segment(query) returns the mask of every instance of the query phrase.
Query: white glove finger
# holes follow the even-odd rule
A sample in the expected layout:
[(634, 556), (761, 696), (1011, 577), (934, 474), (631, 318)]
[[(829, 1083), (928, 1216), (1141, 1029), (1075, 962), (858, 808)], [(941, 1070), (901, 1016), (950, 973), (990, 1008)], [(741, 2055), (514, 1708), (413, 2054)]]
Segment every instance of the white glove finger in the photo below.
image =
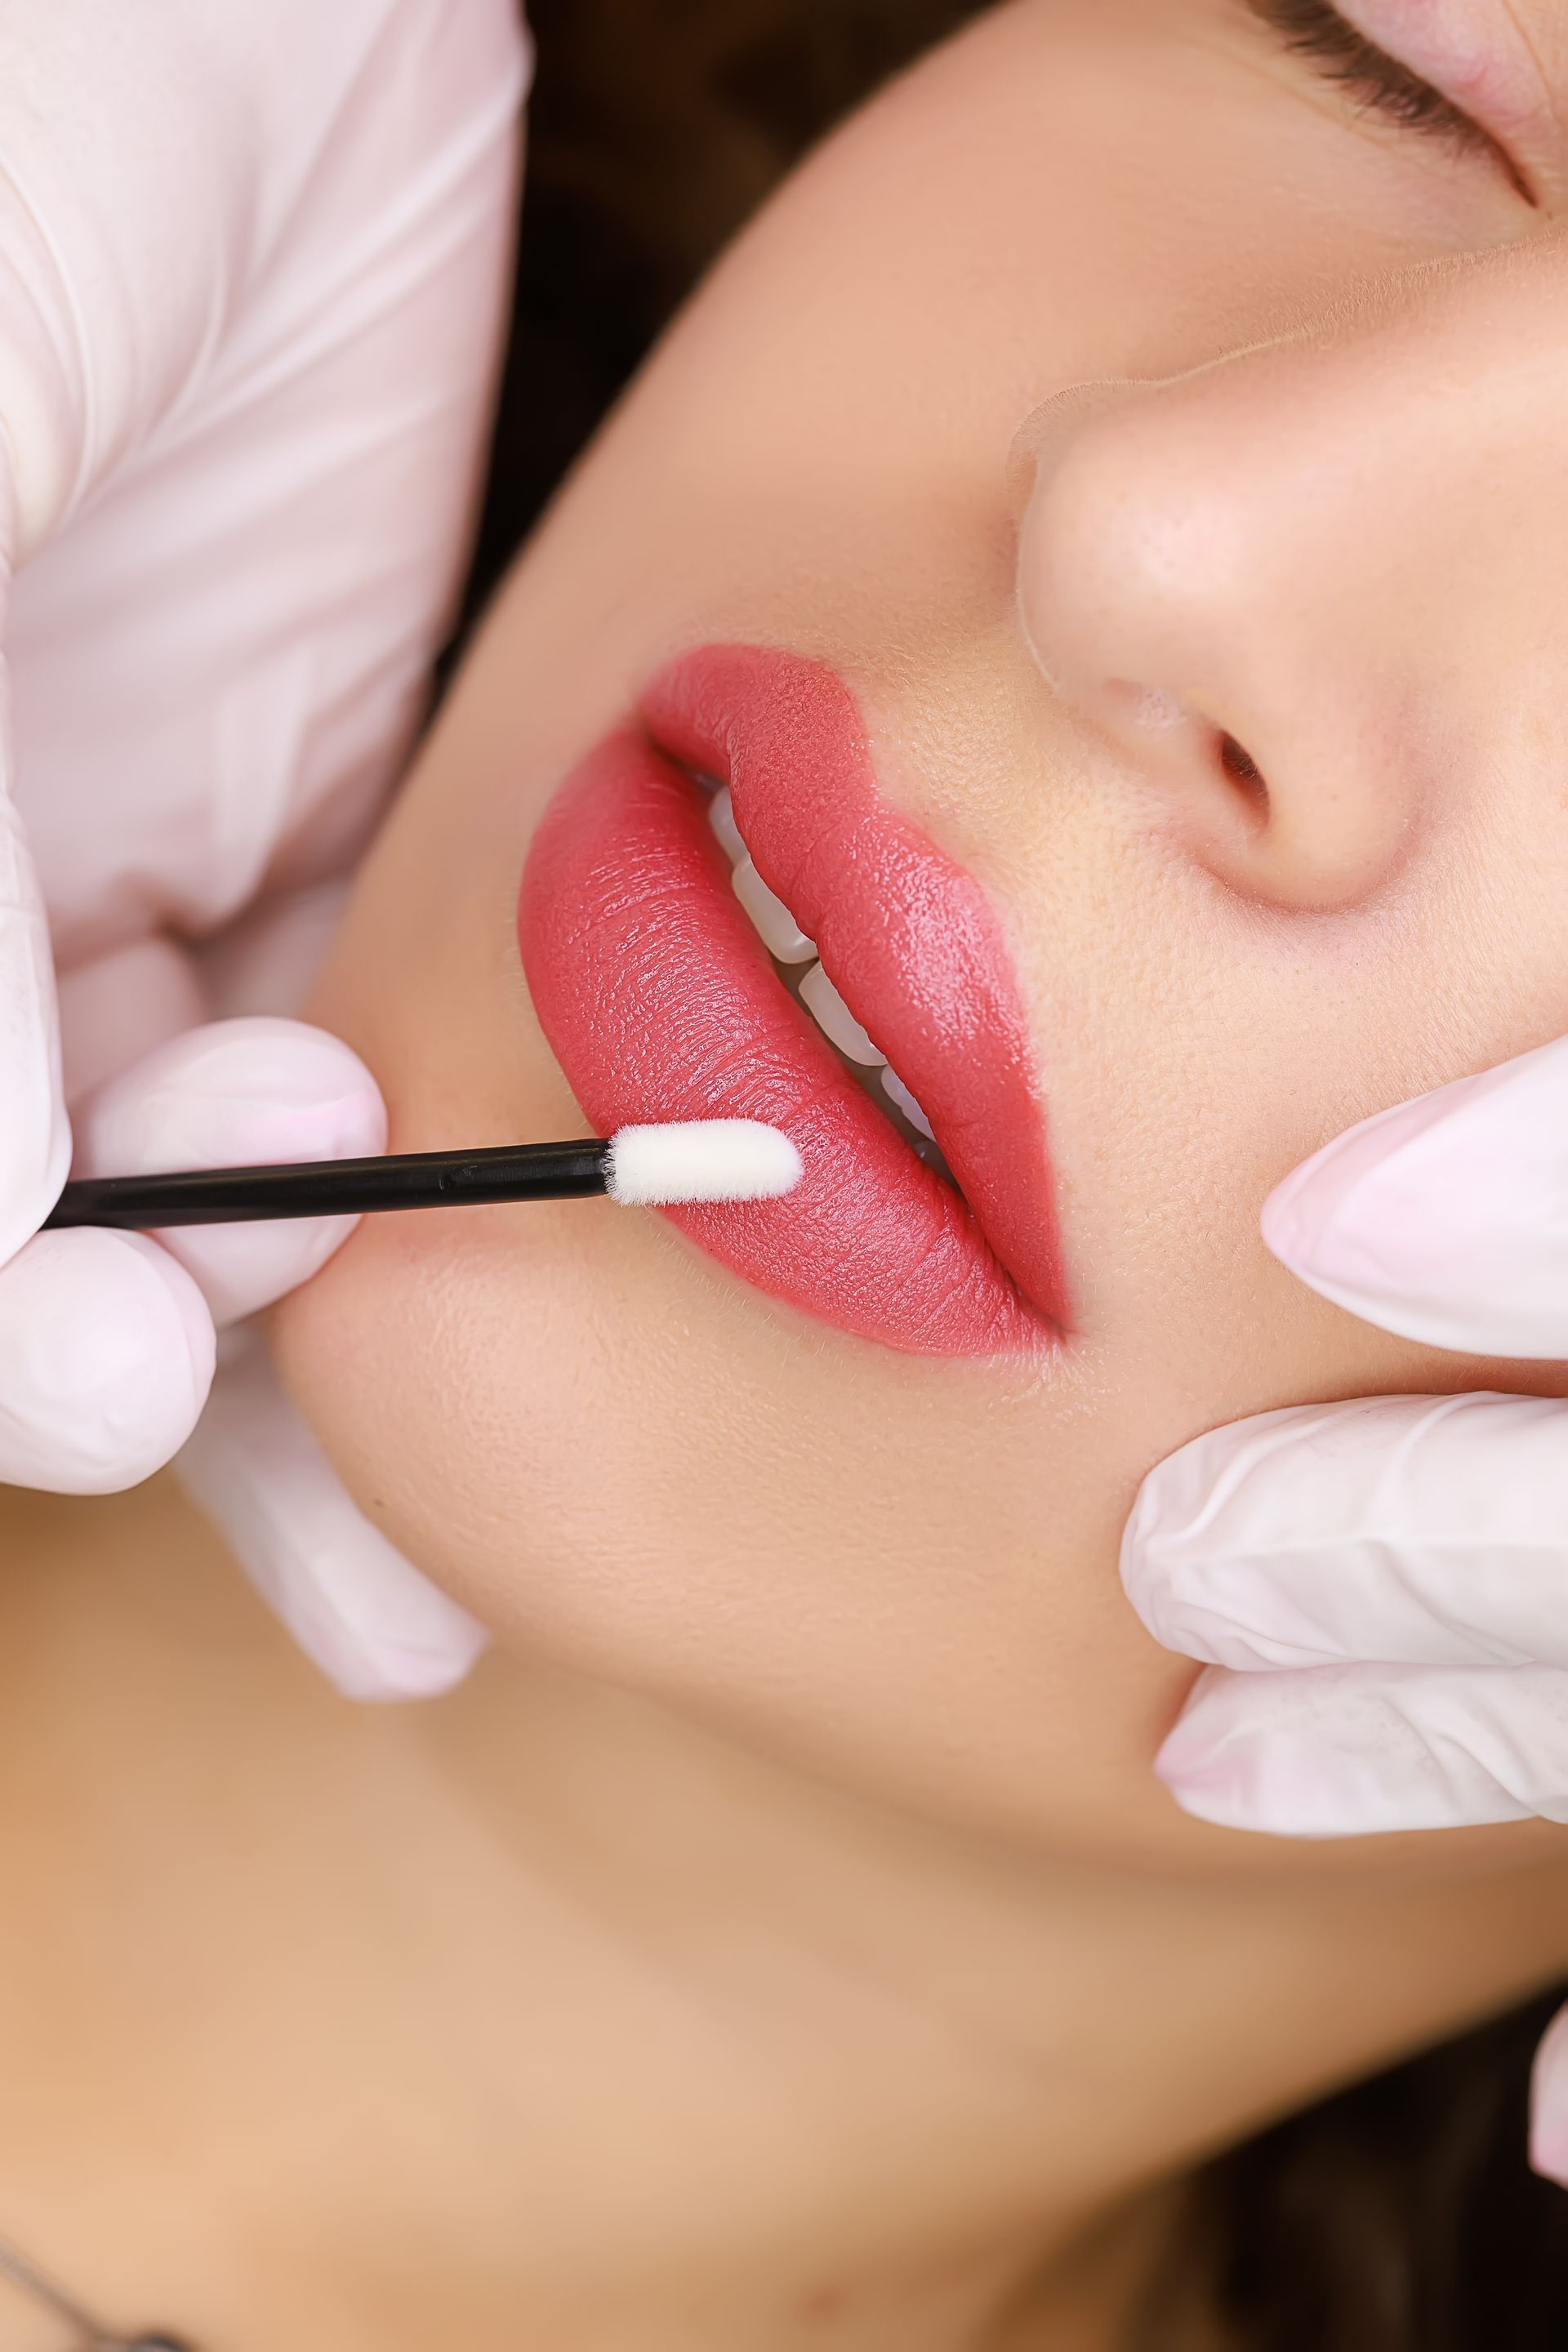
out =
[(1568, 2188), (1568, 2009), (1560, 2011), (1538, 2047), (1531, 2077), (1530, 2158), (1534, 2170)]
[(215, 1337), (210, 1316), (192, 1277), (153, 1242), (138, 1235), (82, 1229), (40, 1234), (0, 1269), (0, 1481), (79, 1495), (119, 1491), (152, 1475), (184, 1444), (208, 1392), (214, 1370)]
[(528, 62), (516, 0), (279, 0), (263, 10), (168, 0), (134, 22), (94, 0), (48, 0), (23, 75), (0, 76), (0, 149), (29, 202), (8, 213), (0, 174), (0, 328), (9, 329), (5, 265), (16, 250), (39, 319), (19, 383), (16, 334), (0, 331), (0, 415), (15, 440), (35, 559), (19, 580), (12, 624), (18, 762), (35, 851), (66, 954), (160, 923), (209, 935), (270, 893), (352, 867), (407, 755), (463, 573), (509, 287), (518, 110)]
[(1261, 1228), (1269, 1248), (1302, 1282), (1356, 1315), (1418, 1342), (1470, 1352), (1553, 1359), (1568, 1354), (1568, 1039), (1562, 1039), (1379, 1115), (1345, 1132), (1292, 1172), (1265, 1202)]
[(1186, 1811), (1211, 1822), (1277, 1835), (1320, 1838), (1485, 1824), (1540, 1816), (1568, 1822), (1568, 1675), (1545, 1666), (1501, 1670), (1345, 1666), (1261, 1675), (1206, 1670), (1160, 1752), (1155, 1771)]
[(1480, 1392), (1451, 1397), (1394, 1397), (1283, 1410), (1208, 1433), (1159, 1464), (1144, 1481), (1123, 1537), (1121, 1568), (1127, 1594), (1156, 1640), (1178, 1653), (1237, 1670), (1307, 1667), (1337, 1661), (1469, 1665), (1544, 1664), (1568, 1668), (1568, 1403)]
[(299, 1645), (345, 1696), (361, 1700), (398, 1700), (436, 1696), (463, 1680), (489, 1642), (486, 1631), (404, 1559), (359, 1511), (286, 1395), (258, 1339), (245, 1334), (239, 1350), (219, 1373), (207, 1411), (176, 1465), (184, 1485), (226, 1538), (250, 1580)]
[[(100, 1089), (78, 1112), (78, 1168), (80, 1174), (139, 1174), (161, 1170), (366, 1156), (385, 1149), (385, 1108), (371, 1074), (348, 1046), (321, 1030), (283, 1019), (253, 1017), (216, 1023), (174, 1040)], [(220, 1327), (247, 1315), (310, 1278), (345, 1239), (358, 1219), (343, 1217), (167, 1229), (156, 1237), (197, 1281)]]

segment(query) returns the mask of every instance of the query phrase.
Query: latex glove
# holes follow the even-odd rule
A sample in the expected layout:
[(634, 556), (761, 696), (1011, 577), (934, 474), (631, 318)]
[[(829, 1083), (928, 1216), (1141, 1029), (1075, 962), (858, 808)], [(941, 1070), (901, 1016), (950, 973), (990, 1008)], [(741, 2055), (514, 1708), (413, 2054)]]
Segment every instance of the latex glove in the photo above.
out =
[[(39, 1234), (0, 1268), (0, 1477), (76, 1493), (112, 1491), (157, 1468), (188, 1436), (213, 1380), (216, 1328), (269, 1303), (317, 1270), (358, 1221), (347, 1218), (182, 1230), (155, 1238), (88, 1227)], [(294, 1021), (225, 1021), (185, 1034), (97, 1092), (82, 1122), (77, 1162), (87, 1172), (139, 1172), (147, 1169), (370, 1154), (385, 1148), (385, 1114), (372, 1076), (341, 1042)]]
[[(254, 11), (228, 0), (162, 0), (158, 9), (104, 10), (100, 0), (0, 0), (0, 1477), (79, 1489), (129, 1483), (166, 1456), (186, 1433), (211, 1372), (214, 1320), (299, 1279), (334, 1236), (239, 1229), (172, 1250), (131, 1236), (34, 1234), (67, 1171), (66, 1090), (85, 1095), (212, 1011), (295, 1002), (310, 972), (274, 943), (354, 858), (407, 749), (460, 572), (506, 289), (525, 47), (511, 0), (283, 0)], [(359, 1149), (381, 1114), (369, 1076), (312, 1032), (209, 1038), (119, 1083), (111, 1112), (160, 1161)], [(52, 1003), (57, 966), (65, 1033), (62, 1086)]]
[[(1568, 1822), (1568, 1402), (1485, 1392), (1454, 1397), (1393, 1397), (1272, 1412), (1202, 1436), (1158, 1466), (1143, 1484), (1122, 1544), (1124, 1586), (1157, 1640), (1207, 1664), (1156, 1767), (1184, 1809), (1213, 1822), (1289, 1835), (1331, 1836), (1543, 1817)], [(1561, 1041), (1363, 1122), (1293, 1172), (1265, 1204), (1263, 1232), (1273, 1252), (1308, 1285), (1368, 1321), (1432, 1345), (1492, 1356), (1568, 1357), (1568, 1041)], [(1538, 2168), (1568, 2183), (1568, 2012), (1548, 2037), (1537, 2063), (1533, 2156)]]
[[(362, 1700), (432, 1696), (464, 1677), (489, 1642), (482, 1627), (405, 1562), (361, 1515), (285, 1395), (257, 1334), (229, 1329), (211, 1399), (176, 1462), (187, 1491), (222, 1528), (250, 1579), (303, 1649), (345, 1695)], [(240, 1017), (187, 1033), (95, 1091), (79, 1124), (78, 1162), (89, 1172), (138, 1173), (168, 1167), (372, 1154), (385, 1147), (385, 1112), (369, 1073), (342, 1042), (294, 1021)], [(321, 1265), (358, 1221), (351, 1218), (174, 1229), (159, 1237), (171, 1260), (195, 1285), (220, 1331), (281, 1295)], [(300, 944), (296, 921), (288, 961), (292, 971)]]

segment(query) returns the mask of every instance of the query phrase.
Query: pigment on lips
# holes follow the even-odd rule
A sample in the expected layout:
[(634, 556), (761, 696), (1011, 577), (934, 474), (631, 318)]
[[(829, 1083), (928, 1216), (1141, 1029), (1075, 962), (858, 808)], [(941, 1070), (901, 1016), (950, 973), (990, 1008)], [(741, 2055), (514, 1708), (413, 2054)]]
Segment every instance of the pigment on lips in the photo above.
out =
[[(963, 1199), (916, 1158), (784, 987), (736, 898), (698, 790), (634, 728), (612, 736), (564, 782), (540, 824), (526, 867), (519, 912), (522, 958), (540, 1020), (590, 1121), (600, 1128), (648, 1118), (754, 1117), (784, 1129), (801, 1151), (806, 1175), (789, 1199), (742, 1208), (670, 1212), (693, 1240), (748, 1281), (843, 1329), (913, 1351), (966, 1355), (1037, 1350), (1054, 1338), (1048, 1316), (1021, 1294)], [(974, 1134), (973, 1095), (1016, 1110), (1017, 1036), (994, 1030), (980, 1067), (972, 1034), (996, 1008), (954, 1011), (953, 965), (963, 972), (973, 941), (951, 926), (952, 892), (929, 889), (934, 851), (879, 803), (845, 895), (862, 910), (885, 885), (894, 892), (893, 945), (866, 955), (881, 1020), (900, 1032), (925, 1085), (952, 1051), (968, 1061), (945, 1089), (956, 1130)], [(760, 849), (770, 835), (767, 765), (792, 761), (798, 780), (804, 746), (775, 735), (758, 760), (759, 730), (732, 711), (734, 725), (671, 745), (746, 793), (748, 835)], [(821, 856), (804, 859), (790, 884), (850, 961), (856, 907), (841, 920), (826, 898), (834, 826), (807, 793), (793, 812), (797, 827), (823, 837)], [(904, 1011), (885, 1001), (903, 974), (899, 945), (911, 935), (910, 895), (927, 917)], [(783, 662), (830, 683), (836, 751), (843, 751), (841, 709), (855, 706), (831, 673), (761, 651), (764, 669)], [(675, 731), (677, 669), (650, 697), (650, 723)], [(753, 649), (720, 648), (705, 656), (722, 704), (731, 659), (744, 665)], [(991, 920), (975, 885), (942, 857), (943, 879), (956, 876)], [(1043, 1165), (1038, 1108), (1026, 1088), (1036, 1159)], [(946, 1024), (933, 1055), (929, 1035), (934, 1018)], [(946, 977), (932, 969), (938, 927)], [(753, 706), (760, 678), (742, 668)]]

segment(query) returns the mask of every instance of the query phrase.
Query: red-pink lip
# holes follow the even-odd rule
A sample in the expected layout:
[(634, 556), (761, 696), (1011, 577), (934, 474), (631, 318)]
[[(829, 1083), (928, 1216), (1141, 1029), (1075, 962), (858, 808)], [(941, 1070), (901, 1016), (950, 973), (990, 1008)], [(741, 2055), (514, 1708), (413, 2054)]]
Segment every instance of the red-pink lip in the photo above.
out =
[[(540, 823), (524, 871), (519, 914), (522, 960), (540, 1022), (589, 1120), (602, 1133), (636, 1120), (747, 1116), (780, 1126), (800, 1149), (805, 1174), (794, 1192), (778, 1202), (667, 1212), (704, 1251), (763, 1290), (846, 1330), (910, 1351), (955, 1355), (1037, 1352), (1058, 1338), (1067, 1312), (1051, 1176), (1024, 1010), (999, 925), (975, 880), (879, 799), (858, 708), (847, 686), (821, 664), (758, 646), (713, 646), (680, 656), (651, 682), (636, 722), (602, 743), (563, 783)], [(731, 888), (728, 866), (684, 766), (729, 783), (739, 824), (759, 870), (817, 943), (829, 975), (926, 1110), (963, 1199), (916, 1157), (786, 990)]]

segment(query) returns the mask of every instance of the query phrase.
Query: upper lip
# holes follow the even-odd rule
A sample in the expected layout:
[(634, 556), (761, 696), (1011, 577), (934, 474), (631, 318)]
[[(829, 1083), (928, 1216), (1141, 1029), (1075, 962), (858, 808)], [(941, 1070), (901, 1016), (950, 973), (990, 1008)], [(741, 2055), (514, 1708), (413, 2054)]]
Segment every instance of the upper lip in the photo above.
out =
[[(974, 878), (881, 799), (854, 696), (822, 663), (757, 646), (706, 646), (679, 657), (645, 689), (636, 728), (618, 730), (566, 779), (534, 834), (518, 910), (523, 962), (539, 1018), (587, 1116), (604, 1131), (628, 1119), (749, 1115), (780, 1125), (800, 1148), (805, 1174), (794, 1194), (764, 1204), (668, 1213), (711, 1254), (757, 1286), (847, 1329), (918, 1352), (977, 1354), (1035, 1349), (1067, 1321), (1053, 1192), (1026, 1017), (998, 921)], [(729, 887), (727, 866), (687, 775), (693, 771), (730, 787), (740, 828), (759, 871), (817, 945), (827, 976), (926, 1110), (962, 1193), (922, 1165), (784, 987)]]

